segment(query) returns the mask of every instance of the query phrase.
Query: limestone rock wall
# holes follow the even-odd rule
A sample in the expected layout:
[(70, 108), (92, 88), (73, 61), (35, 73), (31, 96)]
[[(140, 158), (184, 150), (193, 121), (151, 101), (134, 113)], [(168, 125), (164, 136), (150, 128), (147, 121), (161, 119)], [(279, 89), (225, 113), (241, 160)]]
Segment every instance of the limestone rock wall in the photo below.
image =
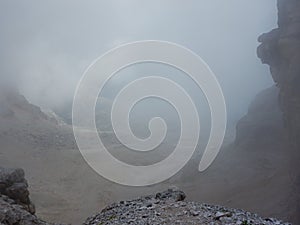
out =
[(285, 126), (288, 131), (291, 143), (296, 149), (300, 149), (300, 0), (278, 0), (278, 28), (260, 36), (258, 40), (261, 44), (257, 50), (258, 57), (261, 58), (262, 62), (269, 65), (273, 79), (280, 90), (279, 95), (279, 104), (283, 114), (284, 122)]

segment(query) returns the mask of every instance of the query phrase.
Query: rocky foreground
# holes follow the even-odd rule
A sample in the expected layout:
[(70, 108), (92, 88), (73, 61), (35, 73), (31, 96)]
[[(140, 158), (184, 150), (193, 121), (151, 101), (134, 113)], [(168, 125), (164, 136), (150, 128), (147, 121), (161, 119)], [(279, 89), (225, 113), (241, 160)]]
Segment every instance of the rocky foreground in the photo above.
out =
[[(170, 188), (166, 191), (139, 198), (135, 200), (123, 201), (111, 205), (102, 210), (102, 212), (87, 219), (84, 225), (124, 224), (149, 224), (153, 225), (157, 224), (238, 224), (242, 225), (251, 224), (267, 225), (280, 224), (288, 224), (273, 218), (262, 218), (257, 215), (241, 210), (224, 208), (224, 207), (184, 201), (186, 195), (181, 191), (176, 188)], [(52, 225), (36, 217), (34, 207), (29, 198), (28, 186), (22, 169), (5, 169), (0, 167), (0, 225)]]
[(51, 225), (51, 224), (39, 219), (35, 215), (35, 209), (33, 204), (30, 200), (29, 196), (28, 185), (24, 175), (24, 171), (21, 169), (6, 169), (0, 167), (0, 225)]
[(155, 225), (162, 224), (211, 224), (237, 224), (244, 225), (257, 224), (261, 225), (264, 224), (268, 225), (275, 224), (288, 224), (273, 218), (262, 218), (255, 214), (236, 209), (229, 209), (224, 207), (204, 204), (193, 202), (184, 202), (185, 194), (176, 188), (169, 188), (167, 191), (139, 198), (135, 200), (127, 201), (121, 201), (120, 203), (111, 205), (102, 210), (102, 212), (87, 219), (84, 225), (125, 224), (140, 224), (138, 225), (147, 224)]

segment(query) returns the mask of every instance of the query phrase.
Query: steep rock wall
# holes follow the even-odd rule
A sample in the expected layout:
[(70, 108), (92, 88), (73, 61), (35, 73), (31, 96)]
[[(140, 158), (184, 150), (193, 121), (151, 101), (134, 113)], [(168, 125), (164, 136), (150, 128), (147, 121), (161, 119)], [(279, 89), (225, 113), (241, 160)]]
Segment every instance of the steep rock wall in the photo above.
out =
[(274, 81), (280, 90), (279, 95), (279, 104), (283, 113), (284, 123), (289, 135), (291, 143), (296, 149), (300, 150), (300, 0), (278, 0), (278, 28), (262, 35), (258, 39), (261, 44), (257, 50), (258, 57), (261, 58), (262, 62), (270, 66), (270, 70)]

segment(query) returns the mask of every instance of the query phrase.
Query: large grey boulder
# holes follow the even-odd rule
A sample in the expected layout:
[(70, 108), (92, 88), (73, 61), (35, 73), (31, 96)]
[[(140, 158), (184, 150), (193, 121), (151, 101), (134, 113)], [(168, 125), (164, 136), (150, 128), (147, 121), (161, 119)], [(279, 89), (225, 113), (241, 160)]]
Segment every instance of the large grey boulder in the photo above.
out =
[(0, 167), (0, 225), (51, 225), (44, 221), (39, 219), (34, 215), (35, 211), (35, 208), (31, 201), (29, 197), (28, 185), (24, 174), (25, 174), (23, 169), (9, 169)]
[(29, 213), (34, 214), (35, 212), (35, 208), (29, 197), (28, 185), (24, 174), (25, 174), (23, 169), (13, 169), (1, 168), (0, 166), (0, 194), (3, 195), (7, 196), (18, 204), (24, 207)]

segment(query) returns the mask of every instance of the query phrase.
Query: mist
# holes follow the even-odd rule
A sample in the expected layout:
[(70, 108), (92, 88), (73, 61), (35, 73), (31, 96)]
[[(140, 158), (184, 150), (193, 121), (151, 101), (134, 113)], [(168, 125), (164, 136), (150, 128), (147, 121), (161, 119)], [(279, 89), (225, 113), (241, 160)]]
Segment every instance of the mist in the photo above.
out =
[[(300, 96), (298, 92), (299, 58), (299, 2), (295, 0), (163, 0), (90, 0), (86, 1), (72, 0), (27, 1), (3, 0), (0, 4), (0, 207), (0, 224), (10, 216), (15, 221), (15, 213), (5, 213), (20, 202), (25, 211), (35, 214), (34, 218), (56, 223), (81, 224), (94, 214), (108, 213), (108, 224), (115, 220), (116, 224), (126, 217), (135, 218), (137, 222), (155, 219), (159, 219), (158, 225), (166, 218), (183, 220), (185, 225), (191, 219), (199, 219), (204, 212), (205, 221), (212, 220), (211, 224), (236, 223), (278, 224), (274, 218), (299, 224), (299, 105)], [(164, 45), (152, 45), (162, 42), (143, 42), (163, 49), (150, 49), (148, 53), (159, 53), (166, 57), (170, 52), (164, 50), (173, 43), (170, 61), (181, 59), (181, 66), (173, 67), (164, 62), (144, 61), (125, 66), (108, 79), (110, 62), (101, 67), (102, 72), (92, 66), (96, 59), (111, 50), (124, 44), (147, 40), (164, 41)], [(174, 195), (170, 186), (176, 186), (186, 194), (187, 200), (182, 204), (166, 203), (165, 199), (157, 201), (157, 196)], [(181, 57), (175, 46), (183, 46), (200, 56), (207, 65), (196, 65), (193, 58)], [(198, 80), (188, 75), (198, 69), (206, 74), (212, 71), (221, 87), (225, 100), (219, 91), (214, 78), (193, 74), (197, 78), (204, 78), (202, 92)], [(144, 199), (135, 205), (138, 209), (126, 208), (118, 215), (115, 207), (127, 207), (130, 200), (154, 193), (144, 208)], [(139, 48), (134, 54), (126, 54), (126, 59), (130, 60), (137, 56), (148, 56)], [(160, 216), (156, 213), (164, 203), (168, 205)], [(7, 177), (16, 178), (15, 174), (21, 174), (15, 185)], [(18, 199), (6, 200), (20, 195), (26, 195), (23, 202)], [(97, 88), (104, 80), (105, 84), (100, 93)], [(130, 212), (143, 214), (141, 220)], [(173, 216), (164, 216), (165, 211), (172, 211)], [(109, 57), (118, 63), (123, 62), (117, 57)], [(201, 205), (199, 211), (194, 211), (197, 204)], [(146, 97), (140, 100), (140, 91)], [(20, 212), (20, 218), (29, 219)], [(97, 218), (96, 224), (103, 223)], [(210, 212), (203, 211), (208, 206)]]
[[(257, 38), (260, 34), (276, 25), (276, 4), (274, 0), (259, 1), (233, 0), (222, 2), (218, 0), (208, 1), (189, 1), (184, 3), (180, 1), (153, 1), (149, 2), (135, 0), (125, 1), (89, 1), (85, 2), (75, 1), (50, 1), (44, 2), (31, 0), (26, 2), (10, 1), (1, 1), (0, 5), (1, 49), (0, 55), (1, 61), (0, 69), (1, 83), (9, 83), (20, 91), (31, 102), (45, 108), (54, 109), (63, 108), (72, 101), (76, 86), (83, 73), (93, 60), (112, 48), (125, 43), (140, 40), (163, 40), (173, 42), (184, 46), (192, 50), (205, 60), (217, 77), (225, 95), (229, 119), (239, 118), (246, 113), (249, 103), (258, 92), (272, 84), (267, 67), (262, 65), (256, 56)], [(135, 76), (140, 76), (137, 70)]]

